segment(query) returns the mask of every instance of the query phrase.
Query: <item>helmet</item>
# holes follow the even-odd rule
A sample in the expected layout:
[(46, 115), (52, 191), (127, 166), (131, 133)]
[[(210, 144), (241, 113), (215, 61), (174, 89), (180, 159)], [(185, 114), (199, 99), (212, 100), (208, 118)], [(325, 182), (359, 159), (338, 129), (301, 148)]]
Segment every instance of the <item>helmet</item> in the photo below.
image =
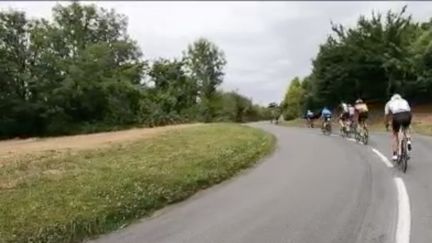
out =
[(357, 99), (355, 102), (355, 104), (359, 104), (363, 103), (363, 100), (361, 99)]
[(401, 99), (402, 98), (399, 94), (395, 93), (391, 98), (391, 100)]

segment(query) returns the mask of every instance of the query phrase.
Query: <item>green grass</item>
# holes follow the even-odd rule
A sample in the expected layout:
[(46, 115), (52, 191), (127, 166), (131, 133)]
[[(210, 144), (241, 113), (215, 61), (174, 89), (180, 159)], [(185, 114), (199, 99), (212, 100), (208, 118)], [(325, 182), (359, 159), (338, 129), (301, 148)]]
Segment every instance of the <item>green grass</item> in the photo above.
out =
[(6, 162), (0, 169), (0, 242), (80, 242), (85, 238), (113, 230), (136, 219), (150, 214), (155, 210), (188, 197), (199, 190), (220, 182), (234, 175), (239, 171), (253, 164), (260, 158), (271, 151), (275, 143), (274, 137), (258, 129), (232, 124), (212, 124), (172, 131), (158, 137), (97, 150), (76, 152), (48, 152), (41, 155), (30, 155)]

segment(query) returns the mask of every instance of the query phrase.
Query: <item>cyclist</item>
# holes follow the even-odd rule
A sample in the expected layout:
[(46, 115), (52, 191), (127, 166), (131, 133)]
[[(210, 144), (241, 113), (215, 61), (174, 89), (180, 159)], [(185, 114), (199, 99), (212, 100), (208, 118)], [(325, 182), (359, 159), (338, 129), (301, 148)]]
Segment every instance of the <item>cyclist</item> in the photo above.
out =
[(345, 121), (349, 118), (349, 111), (347, 103), (341, 102), (340, 106), (342, 110), (342, 111), (339, 117), (339, 123), (342, 128), (345, 132), (346, 129)]
[(325, 123), (329, 121), (330, 121), (330, 120), (332, 116), (332, 112), (326, 107), (324, 107), (321, 112), (321, 117), (323, 120), (322, 124), (322, 128), (324, 128)]
[[(347, 104), (348, 110), (348, 117), (345, 121), (345, 126), (346, 130), (351, 130), (352, 127), (354, 123), (355, 108), (350, 104), (349, 103)], [(346, 123), (349, 122), (349, 125)], [(348, 125), (349, 127), (346, 126)]]
[(401, 126), (406, 129), (406, 135), (408, 139), (407, 146), (410, 151), (412, 148), (411, 144), (411, 140), (408, 129), (411, 123), (412, 116), (410, 107), (407, 101), (398, 94), (394, 94), (389, 101), (385, 104), (385, 123), (387, 130), (389, 125), (390, 119), (390, 112), (392, 116), (393, 143), (392, 145), (393, 153), (392, 159), (397, 161), (397, 152), (399, 144), (399, 140), (398, 135)]
[(358, 125), (362, 125), (363, 127), (367, 129), (366, 121), (368, 117), (368, 108), (365, 102), (361, 99), (357, 99), (355, 103), (354, 109), (355, 109), (356, 118), (355, 120)]
[(351, 104), (348, 104), (348, 107), (349, 119), (352, 121), (350, 122), (354, 121), (355, 109)]
[(308, 109), (305, 116), (307, 123), (308, 127), (312, 127), (313, 129), (313, 121), (314, 115), (312, 111)]

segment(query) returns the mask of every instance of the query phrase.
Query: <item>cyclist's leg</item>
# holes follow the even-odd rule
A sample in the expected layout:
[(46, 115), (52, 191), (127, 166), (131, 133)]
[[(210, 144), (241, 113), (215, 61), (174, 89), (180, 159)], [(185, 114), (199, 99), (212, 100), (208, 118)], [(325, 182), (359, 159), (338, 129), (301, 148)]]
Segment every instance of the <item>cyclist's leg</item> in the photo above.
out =
[(399, 138), (398, 136), (401, 125), (400, 123), (398, 114), (394, 114), (392, 118), (392, 149), (393, 155), (392, 159), (395, 160), (397, 160), (398, 151), (399, 147)]
[(359, 115), (358, 125), (360, 129), (361, 132), (365, 132), (366, 128), (365, 130), (365, 126), (364, 117), (360, 116)]
[(412, 149), (411, 138), (410, 130), (411, 124), (412, 116), (411, 112), (410, 112), (406, 114), (406, 120), (404, 126), (405, 126), (404, 133), (404, 134), (408, 141), (407, 142), (408, 151)]
[(340, 126), (344, 129), (345, 125), (345, 120), (344, 113), (343, 113), (341, 114), (340, 114), (339, 118), (339, 122)]
[(363, 127), (362, 126), (362, 118), (360, 113), (358, 114), (356, 114), (356, 127), (359, 133), (362, 132)]
[(362, 121), (364, 129), (368, 130), (367, 129), (367, 126), (368, 112), (364, 112), (363, 115)]

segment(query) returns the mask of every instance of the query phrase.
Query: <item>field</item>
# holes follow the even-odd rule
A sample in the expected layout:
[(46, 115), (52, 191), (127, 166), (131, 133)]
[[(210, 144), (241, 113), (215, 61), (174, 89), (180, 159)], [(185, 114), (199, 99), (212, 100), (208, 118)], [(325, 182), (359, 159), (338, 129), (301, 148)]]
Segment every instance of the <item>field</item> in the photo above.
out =
[(208, 125), (196, 124), (179, 127), (167, 127), (155, 129), (139, 129), (120, 132), (22, 141), (5, 141), (0, 143), (2, 159), (0, 172), (0, 242), (79, 242), (86, 238), (119, 228), (166, 205), (186, 198), (201, 189), (208, 187), (234, 175), (239, 171), (253, 164), (260, 158), (272, 150), (275, 141), (274, 137), (260, 130), (235, 124), (216, 124)]

